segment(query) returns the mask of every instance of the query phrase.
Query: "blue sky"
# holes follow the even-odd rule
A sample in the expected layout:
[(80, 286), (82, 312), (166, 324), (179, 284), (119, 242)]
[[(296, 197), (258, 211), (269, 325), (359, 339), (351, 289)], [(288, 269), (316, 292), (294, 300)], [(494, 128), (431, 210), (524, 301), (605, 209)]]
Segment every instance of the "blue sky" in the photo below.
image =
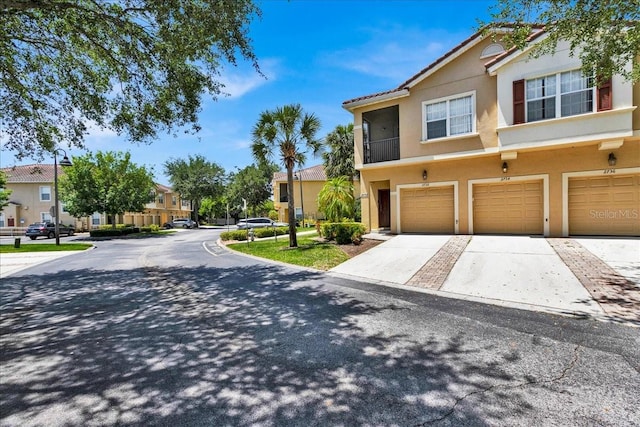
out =
[[(316, 114), (323, 124), (318, 136), (323, 137), (338, 125), (350, 123), (353, 116), (340, 105), (346, 100), (394, 88), (472, 34), (477, 28), (477, 19), (488, 20), (493, 0), (257, 0), (263, 15), (251, 24), (250, 33), (258, 60), (266, 79), (256, 73), (250, 64), (240, 61), (237, 66), (223, 69), (221, 78), (229, 95), (214, 101), (206, 99), (200, 116), (201, 131), (196, 136), (177, 132), (177, 137), (165, 134), (149, 145), (135, 145), (108, 131), (94, 130), (86, 139), (89, 150), (131, 151), (133, 162), (153, 168), (157, 182), (169, 184), (162, 165), (169, 158), (177, 159), (199, 154), (223, 167), (228, 172), (254, 163), (250, 149), (252, 128), (262, 111), (292, 103), (300, 103), (305, 111)], [(0, 167), (17, 164), (11, 153), (1, 152)], [(308, 156), (306, 167), (321, 163), (321, 159)], [(84, 151), (63, 147), (69, 155), (82, 155)], [(33, 163), (26, 158), (20, 164)]]

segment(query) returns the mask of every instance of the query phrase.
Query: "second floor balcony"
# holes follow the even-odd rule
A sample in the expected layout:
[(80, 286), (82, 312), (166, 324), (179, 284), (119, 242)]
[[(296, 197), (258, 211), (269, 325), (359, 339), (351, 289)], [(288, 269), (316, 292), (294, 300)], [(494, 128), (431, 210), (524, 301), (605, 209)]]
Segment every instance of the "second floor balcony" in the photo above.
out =
[(362, 113), (363, 159), (365, 164), (391, 161), (400, 159), (399, 121), (399, 105), (392, 106)]
[(396, 160), (400, 159), (400, 146), (399, 137), (392, 137), (394, 138), (389, 138), (373, 141), (364, 142), (364, 162), (365, 164), (382, 162)]

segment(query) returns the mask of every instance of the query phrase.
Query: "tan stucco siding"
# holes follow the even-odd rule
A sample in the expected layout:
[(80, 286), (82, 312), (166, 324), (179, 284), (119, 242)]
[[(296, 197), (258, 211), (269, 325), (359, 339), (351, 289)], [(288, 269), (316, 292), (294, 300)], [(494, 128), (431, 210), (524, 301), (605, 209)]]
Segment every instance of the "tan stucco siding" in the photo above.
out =
[[(495, 130), (497, 121), (496, 110), (496, 79), (487, 74), (484, 66), (485, 60), (480, 59), (481, 52), (492, 41), (486, 40), (465, 53), (455, 61), (445, 66), (410, 90), (411, 96), (400, 100), (400, 130), (401, 158), (435, 155), (446, 153), (472, 151), (497, 146), (497, 136)], [(468, 92), (475, 92), (475, 123), (477, 135), (472, 135), (465, 138), (445, 138), (440, 141), (424, 142), (423, 127), (423, 102), (449, 97)]]
[[(397, 190), (398, 185), (456, 182), (458, 186), (458, 203), (459, 233), (465, 234), (470, 232), (469, 212), (471, 200), (468, 188), (471, 180), (493, 180), (497, 182), (523, 177), (533, 177), (538, 180), (540, 176), (545, 176), (548, 182), (548, 193), (545, 197), (548, 201), (548, 215), (543, 219), (548, 225), (548, 235), (557, 236), (562, 235), (563, 225), (563, 173), (572, 173), (584, 171), (592, 171), (596, 174), (605, 173), (609, 168), (613, 171), (640, 167), (640, 141), (628, 138), (620, 148), (613, 150), (618, 161), (614, 168), (610, 168), (607, 161), (610, 150), (598, 150), (598, 144), (576, 145), (575, 147), (519, 152), (516, 159), (507, 161), (508, 173), (502, 173), (502, 161), (499, 154), (486, 155), (477, 157), (443, 161), (432, 161), (412, 165), (392, 164), (376, 169), (364, 168), (361, 172), (362, 187), (370, 193), (368, 199), (363, 199), (363, 221), (368, 228), (377, 229), (377, 207), (375, 198), (378, 189), (387, 182), (391, 192), (391, 231), (397, 232)], [(423, 169), (428, 172), (428, 181), (423, 181), (422, 176)]]
[[(10, 213), (5, 212), (5, 222), (14, 215), (15, 227), (26, 226), (32, 223), (41, 221), (41, 213), (49, 212), (50, 208), (54, 206), (54, 194), (55, 188), (53, 183), (8, 183), (6, 188), (12, 190), (10, 201), (17, 203), (15, 211)], [(48, 186), (51, 190), (51, 201), (40, 201), (40, 186)], [(60, 220), (64, 223), (73, 223), (75, 219), (67, 213), (62, 212), (62, 203), (60, 209)]]

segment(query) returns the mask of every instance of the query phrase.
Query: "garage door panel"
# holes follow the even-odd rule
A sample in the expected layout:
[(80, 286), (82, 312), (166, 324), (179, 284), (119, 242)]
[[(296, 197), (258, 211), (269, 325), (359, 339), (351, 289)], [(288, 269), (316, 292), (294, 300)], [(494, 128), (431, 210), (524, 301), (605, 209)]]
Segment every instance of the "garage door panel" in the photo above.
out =
[(454, 223), (454, 193), (453, 186), (448, 186), (444, 187), (429, 187), (427, 188), (400, 190), (400, 214), (401, 228), (402, 232), (445, 233), (454, 233), (455, 228)]
[(569, 220), (569, 234), (576, 235), (618, 235), (635, 236), (640, 235), (640, 174), (631, 174), (627, 175), (569, 178), (568, 196), (569, 208), (568, 212)]
[(541, 180), (503, 183), (477, 184), (473, 186), (473, 224), (475, 233), (516, 234), (543, 234), (544, 230), (543, 217), (543, 197)]

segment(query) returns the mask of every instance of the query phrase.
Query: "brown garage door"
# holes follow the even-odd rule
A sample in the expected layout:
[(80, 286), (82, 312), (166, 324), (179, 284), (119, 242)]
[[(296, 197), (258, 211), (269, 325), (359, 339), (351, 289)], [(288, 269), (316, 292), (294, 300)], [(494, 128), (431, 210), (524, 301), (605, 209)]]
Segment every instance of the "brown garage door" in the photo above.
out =
[(573, 235), (622, 235), (635, 236), (640, 235), (640, 174), (633, 174), (629, 175), (613, 175), (593, 177), (570, 178), (568, 193), (569, 221), (569, 233)]
[(473, 229), (476, 234), (488, 233), (493, 234), (543, 234), (544, 230), (543, 215), (543, 190), (542, 179), (532, 181), (522, 181), (502, 183), (478, 184), (473, 186)]
[(446, 186), (444, 187), (431, 187), (411, 189), (401, 189), (400, 194), (400, 207), (401, 231), (408, 233), (412, 232), (433, 233), (454, 233), (455, 226), (454, 223), (454, 191), (453, 186)]

